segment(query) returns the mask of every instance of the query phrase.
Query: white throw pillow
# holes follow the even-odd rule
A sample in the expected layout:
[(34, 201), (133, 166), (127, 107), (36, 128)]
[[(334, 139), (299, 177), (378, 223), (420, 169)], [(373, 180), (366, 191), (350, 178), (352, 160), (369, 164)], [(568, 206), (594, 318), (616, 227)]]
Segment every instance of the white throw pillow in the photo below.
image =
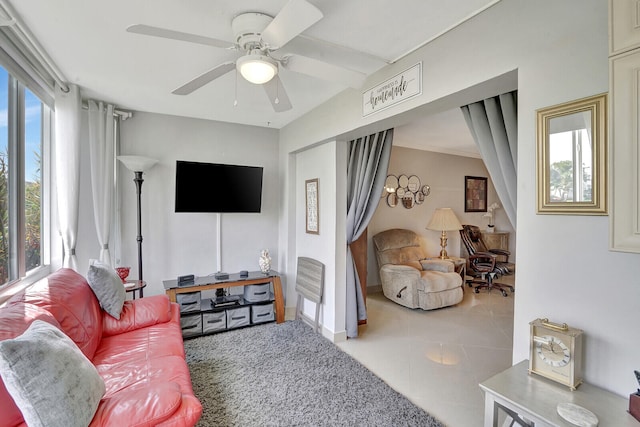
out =
[(49, 323), (39, 320), (34, 320), (27, 330), (16, 338), (0, 341), (0, 374), (7, 390), (22, 413), (28, 427), (56, 427), (87, 426), (91, 421), (105, 392), (105, 384), (92, 363), (86, 358), (73, 341), (57, 328)]
[(89, 269), (87, 276), (87, 280), (90, 286), (97, 298), (101, 306), (105, 311), (116, 319), (120, 319), (120, 317), (126, 297), (126, 291), (122, 282), (116, 271), (111, 266), (102, 263), (97, 260), (91, 259)]

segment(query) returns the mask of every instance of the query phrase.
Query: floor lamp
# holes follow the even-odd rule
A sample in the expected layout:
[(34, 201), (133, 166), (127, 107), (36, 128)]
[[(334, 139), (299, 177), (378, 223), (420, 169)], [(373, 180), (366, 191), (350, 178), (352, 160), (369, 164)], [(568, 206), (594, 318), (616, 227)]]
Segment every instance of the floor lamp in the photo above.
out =
[(460, 230), (463, 228), (455, 214), (451, 208), (437, 208), (434, 213), (430, 221), (426, 227), (428, 230), (441, 231), (441, 250), (439, 258), (444, 259), (449, 259), (446, 249), (447, 243), (447, 236), (446, 231)]
[[(156, 164), (158, 160), (141, 156), (118, 156), (117, 159), (123, 163), (127, 168), (135, 173), (134, 182), (136, 184), (137, 200), (137, 234), (138, 256), (138, 270), (139, 280), (143, 281), (142, 254), (142, 240), (143, 242), (141, 224), (141, 189), (143, 181), (142, 175)], [(142, 298), (142, 289), (140, 289), (140, 295)]]

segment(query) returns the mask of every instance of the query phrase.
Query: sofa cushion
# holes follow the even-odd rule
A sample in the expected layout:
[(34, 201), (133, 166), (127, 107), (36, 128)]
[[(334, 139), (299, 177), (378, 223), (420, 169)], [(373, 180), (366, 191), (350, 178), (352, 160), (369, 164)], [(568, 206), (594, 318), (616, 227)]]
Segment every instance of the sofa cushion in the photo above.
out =
[(178, 384), (164, 381), (163, 382), (147, 383), (121, 391), (102, 400), (90, 426), (155, 426), (166, 420), (175, 413), (182, 403), (182, 393)]
[(13, 339), (0, 341), (0, 373), (7, 389), (20, 409), (27, 425), (31, 427), (84, 426), (90, 424), (105, 390), (105, 384), (96, 369), (71, 340), (57, 328), (44, 321), (35, 320), (23, 334)]
[[(16, 304), (14, 305), (0, 308), (0, 341), (14, 338), (25, 332), (33, 320), (37, 319), (45, 321), (59, 328), (58, 323), (49, 312), (39, 307), (28, 304)], [(0, 421), (0, 425), (5, 426), (14, 426), (23, 422), (23, 418), (22, 414), (4, 385), (0, 377), (0, 414), (2, 414)]]
[(125, 302), (119, 320), (107, 315), (103, 316), (103, 336), (117, 335), (160, 323), (165, 323), (170, 321), (171, 317), (171, 308), (168, 296), (164, 295), (153, 296)]
[(424, 253), (420, 247), (409, 246), (404, 248), (396, 249), (391, 249), (377, 252), (379, 264), (381, 266), (388, 264), (398, 265), (402, 264), (411, 266), (418, 269), (421, 269), (420, 260), (424, 258)]
[[(187, 425), (194, 425), (200, 416), (202, 408), (196, 398), (191, 399), (193, 392), (189, 369), (182, 356), (165, 356), (163, 357), (156, 357), (146, 360), (140, 358), (114, 365), (95, 365), (105, 382), (106, 390), (103, 402), (113, 398), (120, 398), (120, 394), (144, 390), (145, 386), (163, 383), (174, 383), (179, 386), (182, 397), (181, 405), (171, 417), (168, 424), (172, 426)], [(141, 423), (137, 425), (156, 425), (152, 423)], [(184, 423), (179, 422), (176, 418), (183, 419)], [(141, 413), (145, 411), (140, 409)]]
[(409, 265), (414, 267), (420, 269), (419, 260), (425, 258), (424, 252), (421, 246), (419, 237), (416, 233), (410, 230), (400, 229), (391, 229), (376, 234), (373, 239), (376, 250), (376, 256), (380, 267), (387, 264), (400, 264)]
[[(176, 304), (172, 304), (171, 321), (129, 331), (116, 335), (104, 336), (98, 349), (91, 361), (100, 369), (101, 365), (111, 366), (128, 362), (132, 362), (167, 356), (179, 356), (184, 359), (185, 355), (180, 324), (180, 315)], [(146, 297), (135, 301), (143, 301), (150, 297)]]
[(92, 359), (101, 339), (102, 333), (102, 313), (98, 301), (83, 276), (70, 269), (63, 268), (36, 283), (24, 291), (12, 297), (6, 304), (11, 305), (25, 303), (35, 305), (49, 311), (60, 325), (60, 329), (70, 338), (74, 341), (87, 358)]
[(420, 241), (418, 236), (414, 231), (403, 229), (391, 229), (379, 233), (374, 236), (374, 243), (378, 251), (384, 251), (386, 250), (403, 248), (409, 246), (420, 246)]
[(113, 268), (94, 259), (91, 259), (87, 276), (87, 282), (96, 296), (102, 308), (108, 313), (116, 319), (120, 319), (120, 315), (126, 298), (126, 292), (121, 279)]

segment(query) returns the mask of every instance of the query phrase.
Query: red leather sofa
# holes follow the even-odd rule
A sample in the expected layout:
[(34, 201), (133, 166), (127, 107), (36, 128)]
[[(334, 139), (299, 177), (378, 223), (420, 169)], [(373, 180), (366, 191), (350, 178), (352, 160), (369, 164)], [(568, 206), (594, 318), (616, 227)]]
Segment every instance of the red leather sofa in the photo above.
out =
[[(202, 406), (193, 393), (189, 371), (186, 363), (179, 318), (179, 307), (163, 294), (125, 302), (119, 321), (104, 312), (84, 277), (70, 269), (61, 269), (22, 292), (15, 295), (0, 309), (0, 341), (21, 335), (36, 318), (55, 325), (68, 336), (94, 365), (105, 382), (106, 390), (90, 426), (194, 426), (201, 416)], [(0, 426), (25, 426), (22, 415), (0, 379)]]

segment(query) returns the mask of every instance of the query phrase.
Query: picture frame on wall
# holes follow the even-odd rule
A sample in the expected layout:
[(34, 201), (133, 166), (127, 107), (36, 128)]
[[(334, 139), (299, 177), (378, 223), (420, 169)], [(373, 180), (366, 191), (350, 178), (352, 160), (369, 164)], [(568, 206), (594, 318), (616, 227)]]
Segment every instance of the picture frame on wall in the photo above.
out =
[(465, 208), (465, 212), (487, 212), (487, 178), (485, 177), (465, 176), (465, 199), (464, 204)]
[(318, 177), (314, 179), (305, 180), (306, 217), (306, 233), (311, 234), (319, 234), (319, 182)]

